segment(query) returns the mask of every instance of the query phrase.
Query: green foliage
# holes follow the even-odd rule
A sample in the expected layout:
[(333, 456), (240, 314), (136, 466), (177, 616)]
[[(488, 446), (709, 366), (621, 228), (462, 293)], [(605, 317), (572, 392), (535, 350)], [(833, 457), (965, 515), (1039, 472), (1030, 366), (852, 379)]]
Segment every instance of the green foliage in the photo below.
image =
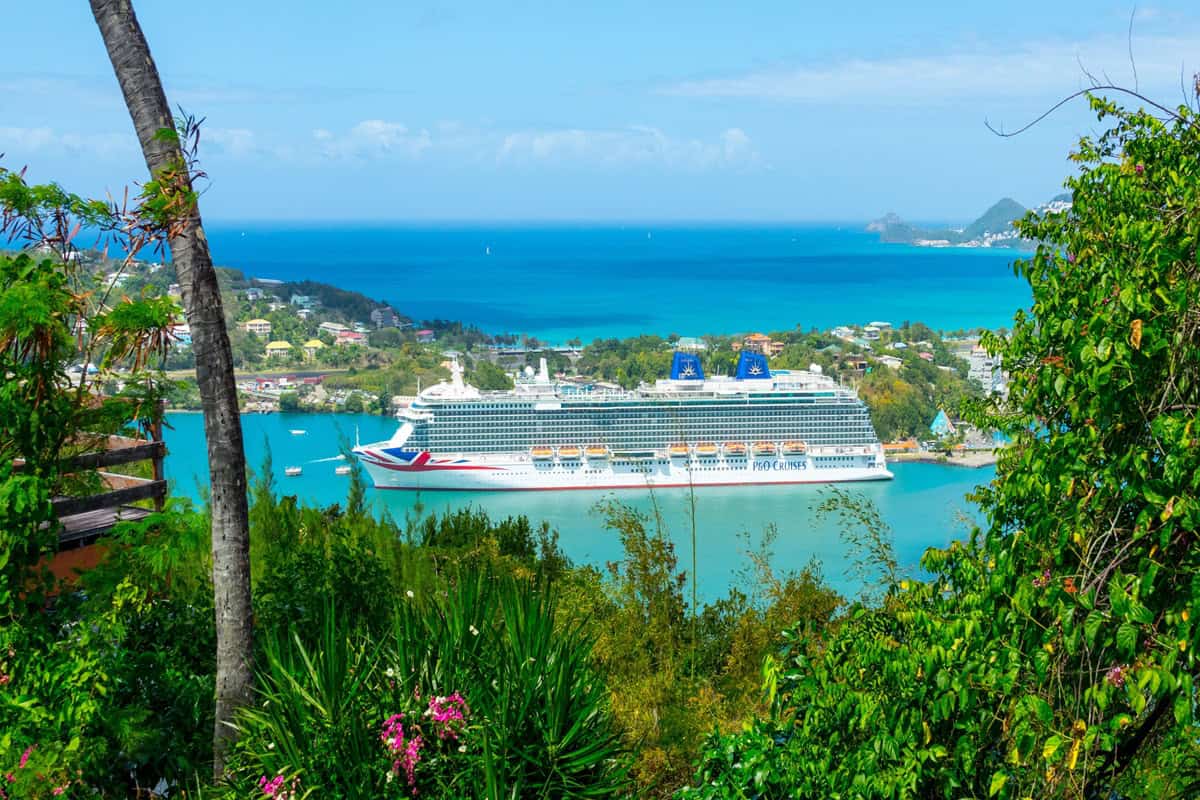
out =
[(489, 361), (477, 359), (467, 377), (468, 382), (477, 388), (486, 391), (512, 389), (514, 384), (512, 378), (502, 369)]
[(988, 522), (966, 541), (926, 553), (922, 563), (930, 579), (890, 581), (880, 602), (855, 607), (826, 633), (797, 632), (783, 659), (767, 676), (776, 693), (771, 715), (741, 735), (711, 739), (688, 797), (1029, 797), (1188, 796), (1196, 784), (1195, 655), (1200, 633), (1191, 621), (1200, 608), (1200, 568), (1193, 540), (1200, 518), (1200, 449), (1195, 428), (1200, 399), (1200, 260), (1200, 128), (1187, 108), (1167, 122), (1096, 99), (1091, 105), (1109, 129), (1080, 143), (1071, 210), (1020, 222), (1022, 236), (1042, 242), (1032, 259), (1016, 265), (1033, 289), (1033, 309), (1017, 314), (1011, 338), (986, 340), (1013, 373), (1010, 402), (1002, 408), (977, 403), (970, 417), (981, 427), (999, 427), (1013, 442), (999, 463), (997, 478), (977, 495)]

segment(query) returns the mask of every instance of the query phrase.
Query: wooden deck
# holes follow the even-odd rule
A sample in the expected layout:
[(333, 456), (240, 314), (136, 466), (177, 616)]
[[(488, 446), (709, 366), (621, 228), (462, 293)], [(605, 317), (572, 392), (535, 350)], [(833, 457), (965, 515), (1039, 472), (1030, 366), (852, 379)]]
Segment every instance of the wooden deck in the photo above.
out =
[(58, 518), (62, 526), (59, 537), (59, 551), (85, 547), (93, 543), (119, 522), (136, 521), (143, 519), (153, 512), (147, 509), (130, 506), (121, 506), (113, 508), (100, 508)]

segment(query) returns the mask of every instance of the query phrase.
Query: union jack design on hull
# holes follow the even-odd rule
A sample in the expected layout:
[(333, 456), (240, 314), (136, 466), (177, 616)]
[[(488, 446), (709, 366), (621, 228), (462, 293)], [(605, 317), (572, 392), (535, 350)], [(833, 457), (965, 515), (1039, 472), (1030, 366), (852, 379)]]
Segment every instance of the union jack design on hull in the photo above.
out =
[(631, 391), (552, 383), (544, 362), (536, 378), (519, 381), (513, 391), (484, 393), (464, 383), (458, 362), (452, 364), (452, 380), (426, 389), (399, 416), (401, 426), (390, 440), (354, 448), (377, 488), (449, 490), (595, 489), (831, 482), (891, 479), (867, 412), (858, 396), (817, 371), (771, 373), (764, 357), (743, 352), (736, 377), (705, 379), (699, 358), (677, 353), (671, 378)]

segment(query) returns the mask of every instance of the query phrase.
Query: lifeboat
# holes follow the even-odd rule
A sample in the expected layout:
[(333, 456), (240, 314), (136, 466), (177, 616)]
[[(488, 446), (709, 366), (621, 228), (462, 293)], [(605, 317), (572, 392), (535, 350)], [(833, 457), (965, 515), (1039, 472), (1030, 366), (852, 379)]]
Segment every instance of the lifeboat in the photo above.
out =
[(607, 459), (610, 454), (608, 448), (600, 445), (594, 445), (585, 448), (585, 455), (590, 459)]
[(806, 453), (806, 444), (802, 441), (788, 441), (783, 444), (783, 453), (791, 455), (798, 455)]
[(531, 448), (530, 454), (533, 460), (538, 461), (543, 461), (552, 460), (554, 456), (554, 452), (551, 447), (543, 446), (538, 446)]
[(689, 450), (688, 446), (685, 444), (674, 444), (669, 447), (669, 453), (671, 457), (678, 458), (687, 457)]
[(757, 455), (775, 455), (777, 451), (776, 445), (772, 442), (761, 441), (754, 444), (754, 453)]
[(560, 459), (578, 459), (581, 454), (581, 449), (576, 446), (565, 446), (559, 448), (558, 453)]
[(696, 447), (697, 454), (701, 456), (715, 456), (718, 451), (717, 445), (711, 442), (701, 442)]
[(740, 442), (731, 442), (723, 444), (723, 450), (727, 456), (742, 457), (746, 455), (747, 449), (745, 444)]

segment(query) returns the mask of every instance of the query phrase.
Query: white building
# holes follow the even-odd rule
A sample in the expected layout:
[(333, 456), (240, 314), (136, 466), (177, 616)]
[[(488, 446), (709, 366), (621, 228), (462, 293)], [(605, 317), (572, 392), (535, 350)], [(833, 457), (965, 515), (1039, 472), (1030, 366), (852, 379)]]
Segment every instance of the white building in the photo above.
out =
[(1006, 389), (1004, 376), (1001, 367), (1001, 358), (999, 354), (992, 356), (982, 346), (973, 347), (968, 358), (969, 366), (968, 378), (989, 394), (994, 393), (1004, 394)]

